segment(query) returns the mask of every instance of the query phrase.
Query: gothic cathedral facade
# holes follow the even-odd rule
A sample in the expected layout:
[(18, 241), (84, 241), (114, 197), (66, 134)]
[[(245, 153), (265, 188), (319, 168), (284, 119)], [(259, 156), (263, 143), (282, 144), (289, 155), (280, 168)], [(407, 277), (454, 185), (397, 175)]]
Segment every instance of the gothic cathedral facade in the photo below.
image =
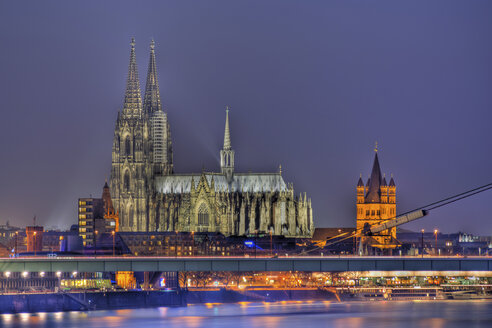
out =
[(296, 197), (292, 184), (285, 184), (280, 171), (269, 173), (235, 173), (235, 153), (231, 145), (229, 122), (229, 109), (226, 110), (226, 117), (223, 148), (220, 152), (221, 166), (220, 172), (202, 172), (198, 174), (175, 174), (173, 168), (173, 155), (171, 135), (167, 114), (163, 111), (160, 98), (155, 57), (155, 46), (153, 40), (150, 47), (150, 58), (143, 101), (142, 100), (135, 54), (135, 43), (132, 38), (131, 46), (129, 70), (123, 107), (118, 113), (114, 132), (110, 186), (114, 207), (120, 218), (120, 231), (186, 231), (217, 232), (227, 235), (244, 235), (256, 233), (268, 233), (290, 237), (310, 237), (314, 231), (311, 201), (304, 193)]

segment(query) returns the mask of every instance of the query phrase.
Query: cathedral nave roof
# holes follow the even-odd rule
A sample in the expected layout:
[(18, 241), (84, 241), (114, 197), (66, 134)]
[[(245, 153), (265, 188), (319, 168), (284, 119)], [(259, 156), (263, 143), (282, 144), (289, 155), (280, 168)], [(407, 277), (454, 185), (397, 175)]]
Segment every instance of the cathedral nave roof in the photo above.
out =
[[(230, 186), (227, 182), (225, 175), (218, 173), (204, 173), (207, 182), (210, 186), (213, 177), (216, 192), (226, 191), (237, 192), (268, 192), (287, 191), (288, 188), (281, 175), (277, 173), (235, 173), (233, 177)], [(165, 194), (172, 193), (189, 193), (191, 190), (191, 185), (192, 179), (197, 189), (202, 174), (179, 174), (175, 175), (161, 176), (156, 177), (156, 191)]]

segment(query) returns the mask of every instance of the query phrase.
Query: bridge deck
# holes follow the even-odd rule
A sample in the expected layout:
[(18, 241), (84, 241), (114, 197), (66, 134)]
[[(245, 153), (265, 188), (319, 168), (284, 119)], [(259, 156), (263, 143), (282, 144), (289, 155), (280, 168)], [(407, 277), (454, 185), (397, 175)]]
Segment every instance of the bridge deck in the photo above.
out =
[(206, 257), (202, 258), (192, 257), (175, 258), (161, 257), (105, 257), (43, 258), (30, 258), (0, 259), (0, 272), (58, 272), (102, 272), (125, 271), (274, 271), (302, 271), (325, 272), (360, 271), (492, 271), (492, 257), (462, 258), (431, 257), (427, 258), (403, 257), (296, 257), (274, 258), (218, 257)]

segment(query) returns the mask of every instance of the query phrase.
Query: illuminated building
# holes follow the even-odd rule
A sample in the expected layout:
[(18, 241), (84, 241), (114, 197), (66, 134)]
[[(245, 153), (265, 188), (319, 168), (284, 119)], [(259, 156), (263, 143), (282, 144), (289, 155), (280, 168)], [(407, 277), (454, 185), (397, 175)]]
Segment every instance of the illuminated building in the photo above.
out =
[(104, 211), (103, 217), (105, 220), (105, 232), (112, 232), (110, 231), (119, 232), (119, 217), (118, 212), (114, 209), (109, 188), (106, 180), (103, 190), (102, 198), (104, 207), (103, 209)]
[[(361, 232), (366, 225), (372, 226), (396, 217), (396, 185), (392, 176), (389, 183), (387, 185), (386, 178), (381, 173), (377, 149), (377, 145), (375, 151), (375, 155), (371, 174), (365, 186), (360, 176), (356, 189), (357, 193), (356, 210), (357, 210), (356, 221), (356, 229)], [(400, 245), (396, 238), (396, 228), (392, 228), (381, 232), (373, 236), (363, 236), (360, 245), (365, 249), (359, 249), (359, 252), (366, 252), (366, 247), (372, 247), (380, 249), (393, 249)]]
[(26, 228), (27, 244), (27, 252), (41, 252), (43, 249), (43, 234), (44, 230), (43, 227), (39, 226), (27, 226)]
[(78, 203), (78, 214), (79, 230), (79, 234), (83, 239), (83, 246), (92, 246), (94, 242), (94, 233), (97, 229), (96, 223), (100, 222), (102, 217), (102, 200), (94, 198), (79, 198)]
[(132, 289), (136, 288), (136, 279), (133, 271), (119, 271), (115, 273), (115, 276), (116, 284), (121, 287), (127, 289)]
[(10, 243), (13, 238), (15, 238), (16, 234), (17, 232), (17, 234), (22, 231), (22, 229), (17, 227), (11, 226), (8, 221), (5, 225), (0, 225), (0, 244), (7, 245)]
[[(195, 256), (218, 255), (224, 256), (239, 255), (243, 255), (245, 251), (244, 247), (244, 240), (234, 241), (220, 234), (214, 233), (191, 233), (159, 232), (151, 233), (143, 232), (120, 232), (118, 235), (133, 255), (146, 256)], [(249, 249), (245, 252), (251, 252)]]
[(310, 237), (314, 230), (311, 201), (305, 194), (296, 196), (292, 184), (286, 184), (279, 168), (278, 172), (262, 173), (241, 173), (235, 171), (235, 153), (232, 147), (229, 120), (229, 110), (226, 111), (226, 117), (223, 148), (220, 152), (220, 172), (203, 172), (196, 174), (174, 174), (173, 153), (169, 120), (161, 105), (155, 60), (154, 41), (150, 48), (150, 59), (143, 105), (137, 70), (134, 39), (132, 39), (129, 70), (123, 108), (118, 114), (115, 127), (112, 151), (112, 162), (110, 186), (114, 206), (120, 217), (120, 231), (145, 232), (185, 231), (190, 232), (219, 232), (226, 236), (260, 233), (270, 233), (291, 237)]
[(109, 187), (106, 182), (103, 188), (102, 198), (80, 198), (78, 201), (78, 216), (79, 234), (83, 240), (83, 246), (94, 246), (95, 237), (99, 234), (111, 233), (113, 231), (118, 231), (118, 221), (119, 223), (118, 212), (113, 209)]
[(20, 239), (19, 234), (24, 234), (25, 232), (21, 228), (15, 227), (10, 225), (8, 220), (5, 225), (0, 225), (0, 256), (4, 256), (8, 257), (12, 253), (18, 253), (18, 245), (23, 244), (22, 240)]

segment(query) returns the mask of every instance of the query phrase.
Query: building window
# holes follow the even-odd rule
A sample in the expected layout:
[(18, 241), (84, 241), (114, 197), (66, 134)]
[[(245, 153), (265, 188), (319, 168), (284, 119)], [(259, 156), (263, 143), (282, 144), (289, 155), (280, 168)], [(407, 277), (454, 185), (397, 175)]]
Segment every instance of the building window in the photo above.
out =
[(370, 211), (368, 210), (366, 210), (366, 216), (369, 216), (370, 215)]
[(131, 154), (131, 144), (130, 137), (127, 137), (125, 141), (125, 152), (127, 156), (130, 156)]
[(198, 225), (204, 226), (208, 226), (209, 224), (209, 217), (208, 210), (205, 204), (203, 203), (202, 203), (199, 208), (198, 215)]
[(379, 217), (380, 214), (380, 210), (377, 210), (377, 214)]
[(375, 214), (375, 210), (372, 210), (371, 213), (372, 216), (376, 215)]
[(125, 174), (124, 179), (124, 188), (128, 193), (130, 190), (130, 178), (128, 170)]

